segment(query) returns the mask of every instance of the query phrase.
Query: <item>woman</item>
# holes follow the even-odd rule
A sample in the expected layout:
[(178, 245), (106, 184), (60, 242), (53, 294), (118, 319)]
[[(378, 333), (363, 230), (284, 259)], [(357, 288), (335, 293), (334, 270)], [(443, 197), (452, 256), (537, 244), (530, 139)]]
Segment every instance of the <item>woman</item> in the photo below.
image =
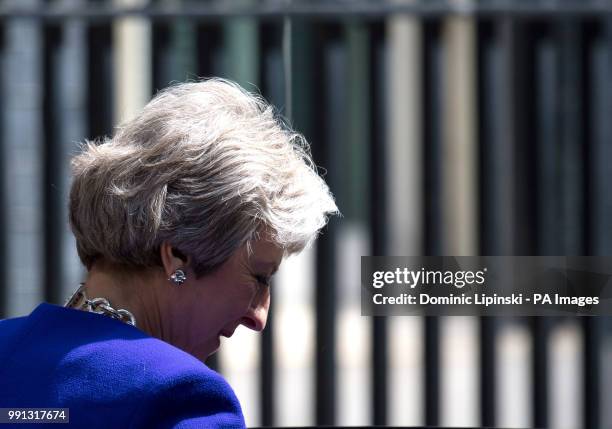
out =
[(177, 85), (158, 94), (137, 117), (118, 129), (112, 140), (87, 144), (73, 160), (73, 181), (70, 197), (70, 222), (81, 261), (88, 270), (87, 278), (64, 308), (43, 303), (27, 317), (0, 321), (0, 407), (68, 407), (70, 423), (76, 427), (141, 428), (244, 427), (244, 421), (238, 401), (225, 381), (201, 362), (218, 349), (220, 336), (231, 337), (239, 324), (259, 332), (264, 329), (270, 302), (269, 281), (285, 256), (303, 250), (337, 209), (326, 184), (317, 174), (304, 139), (275, 118), (271, 107), (234, 84), (220, 79)]

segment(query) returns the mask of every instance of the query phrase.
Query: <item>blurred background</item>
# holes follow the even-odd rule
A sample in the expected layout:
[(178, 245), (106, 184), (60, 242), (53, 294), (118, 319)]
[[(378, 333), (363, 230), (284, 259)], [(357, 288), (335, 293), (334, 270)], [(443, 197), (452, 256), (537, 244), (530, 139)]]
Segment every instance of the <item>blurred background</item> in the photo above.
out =
[(612, 393), (612, 323), (606, 318), (361, 317), (360, 312), (360, 256), (371, 255), (612, 255), (612, 194), (607, 183), (612, 174), (612, 2), (545, 0), (368, 1), (298, 0), (187, 1), (175, 0), (0, 0), (0, 318), (26, 315), (42, 300), (62, 304), (84, 277), (66, 221), (70, 158), (84, 139), (112, 134), (114, 126), (134, 115), (156, 92), (174, 82), (216, 75), (236, 80), (250, 90), (258, 90), (311, 142), (314, 155), (345, 217), (332, 220), (314, 247), (285, 261), (274, 282), (272, 311), (263, 336), (241, 329), (208, 363), (227, 377), (239, 396), (249, 425), (413, 425), (581, 428), (612, 427), (612, 408), (604, 406)]

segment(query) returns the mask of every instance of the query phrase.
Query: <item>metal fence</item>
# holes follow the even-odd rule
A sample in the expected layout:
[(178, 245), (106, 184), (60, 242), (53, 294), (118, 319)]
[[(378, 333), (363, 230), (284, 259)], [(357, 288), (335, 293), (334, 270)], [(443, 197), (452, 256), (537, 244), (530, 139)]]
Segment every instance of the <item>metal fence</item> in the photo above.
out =
[(240, 396), (250, 425), (363, 424), (572, 427), (598, 428), (612, 426), (612, 414), (604, 405), (611, 381), (609, 320), (602, 318), (561, 319), (433, 318), (364, 318), (359, 315), (359, 256), (400, 254), (497, 255), (612, 254), (612, 195), (606, 183), (612, 175), (612, 3), (600, 1), (287, 1), (195, 2), (167, 1), (5, 0), (0, 3), (0, 202), (0, 237), (1, 315), (26, 315), (40, 300), (61, 303), (83, 276), (67, 226), (68, 159), (82, 139), (111, 134), (114, 125), (137, 111), (153, 93), (172, 82), (204, 76), (224, 76), (261, 91), (311, 142), (316, 163), (322, 167), (344, 217), (332, 221), (313, 250), (287, 263), (276, 282), (269, 324), (260, 342), (240, 337), (211, 364), (226, 375)]

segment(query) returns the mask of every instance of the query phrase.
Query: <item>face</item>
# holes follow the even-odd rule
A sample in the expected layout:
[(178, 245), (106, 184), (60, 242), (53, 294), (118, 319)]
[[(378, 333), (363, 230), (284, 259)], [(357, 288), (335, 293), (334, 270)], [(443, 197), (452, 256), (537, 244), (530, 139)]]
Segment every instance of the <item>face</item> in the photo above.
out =
[(283, 250), (269, 241), (262, 239), (252, 243), (252, 254), (248, 253), (246, 247), (239, 249), (215, 272), (197, 279), (192, 271), (187, 267), (186, 273), (189, 280), (175, 293), (181, 293), (180, 308), (176, 309), (172, 318), (176, 322), (171, 343), (202, 360), (217, 350), (220, 343), (220, 336), (231, 337), (238, 326), (243, 325), (255, 331), (261, 331), (265, 328), (270, 302), (270, 280), (282, 261)]

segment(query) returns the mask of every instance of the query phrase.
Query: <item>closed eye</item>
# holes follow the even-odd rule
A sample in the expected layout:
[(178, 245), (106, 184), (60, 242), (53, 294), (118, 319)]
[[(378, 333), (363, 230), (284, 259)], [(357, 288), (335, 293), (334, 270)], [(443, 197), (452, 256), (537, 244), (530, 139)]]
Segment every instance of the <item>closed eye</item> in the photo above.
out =
[(259, 284), (260, 284), (266, 287), (270, 287), (270, 277), (263, 276), (259, 275), (256, 275), (255, 278)]

